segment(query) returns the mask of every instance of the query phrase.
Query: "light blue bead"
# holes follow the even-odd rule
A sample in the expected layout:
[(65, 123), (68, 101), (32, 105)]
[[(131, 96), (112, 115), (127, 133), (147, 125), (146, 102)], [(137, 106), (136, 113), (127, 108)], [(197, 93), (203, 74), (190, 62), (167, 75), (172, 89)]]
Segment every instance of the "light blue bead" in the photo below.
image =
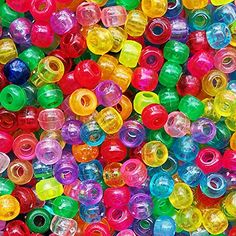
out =
[(228, 27), (225, 23), (215, 23), (211, 25), (210, 25), (207, 30), (206, 33), (208, 42), (210, 46), (214, 49), (220, 49), (225, 47), (228, 46), (232, 38), (231, 33)]
[(154, 236), (174, 236), (175, 234), (176, 226), (175, 222), (171, 217), (165, 216), (161, 216), (155, 221), (154, 228)]
[(221, 22), (227, 24), (225, 25), (229, 25), (233, 23), (236, 19), (236, 6), (232, 3), (228, 3), (230, 4), (224, 5), (219, 7), (214, 11), (213, 16), (215, 22)]

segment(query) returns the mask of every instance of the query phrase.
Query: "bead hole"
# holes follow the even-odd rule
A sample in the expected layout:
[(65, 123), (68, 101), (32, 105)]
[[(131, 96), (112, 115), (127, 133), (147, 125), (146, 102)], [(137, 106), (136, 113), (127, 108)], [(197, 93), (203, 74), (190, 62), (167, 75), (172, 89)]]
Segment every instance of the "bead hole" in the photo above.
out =
[(24, 172), (24, 168), (20, 165), (17, 165), (16, 167), (15, 165), (12, 171), (12, 172), (15, 177), (19, 177), (23, 176)]
[(113, 219), (118, 221), (118, 220), (122, 218), (123, 214), (123, 212), (121, 210), (117, 209), (115, 209), (112, 213), (112, 217)]
[(89, 138), (90, 140), (91, 141), (95, 141), (100, 139), (100, 134), (97, 132), (93, 133), (92, 136), (91, 134)]
[(35, 217), (33, 221), (36, 226), (38, 227), (42, 227), (45, 223), (45, 218), (42, 216), (39, 215)]
[(143, 96), (147, 98), (152, 98), (153, 97), (152, 94), (147, 93), (143, 93)]
[(72, 172), (68, 170), (67, 171), (63, 171), (61, 174), (61, 178), (64, 179), (70, 179), (72, 175)]
[(157, 59), (156, 60), (156, 56), (152, 55), (149, 56), (149, 58), (148, 56), (146, 61), (148, 65), (152, 65), (155, 64)]
[(170, 159), (166, 159), (168, 160), (162, 165), (162, 169), (166, 171), (170, 170), (172, 167), (172, 165)]
[(150, 226), (151, 226), (149, 221), (145, 220), (141, 220), (143, 221), (140, 221), (140, 226), (144, 229), (146, 230), (150, 228)]
[(94, 230), (91, 232), (91, 236), (103, 236), (103, 235), (100, 231), (96, 230)]
[(58, 71), (59, 70), (59, 66), (57, 62), (55, 61), (50, 61), (49, 63), (49, 67), (54, 71)]
[(222, 80), (221, 77), (217, 76), (216, 76), (212, 79), (212, 83), (213, 87), (218, 88), (220, 88), (222, 84)]
[(194, 22), (195, 24), (202, 27), (206, 25), (207, 23), (207, 19), (205, 15), (203, 14), (199, 14), (195, 17)]
[(217, 178), (218, 177), (213, 177), (212, 180), (211, 178), (209, 183), (212, 189), (219, 189), (221, 187), (222, 183), (221, 179)]
[(232, 58), (230, 57), (225, 57), (222, 62), (223, 66), (228, 68), (231, 67), (233, 63), (234, 63)]
[(202, 133), (207, 136), (210, 135), (212, 130), (210, 125), (205, 124), (205, 125), (202, 126)]
[(118, 103), (115, 107), (116, 109), (119, 113), (122, 112), (122, 106)]
[(162, 34), (163, 32), (163, 28), (159, 25), (155, 25), (153, 29), (153, 33), (158, 36)]
[(134, 163), (128, 163), (126, 166), (125, 170), (129, 172), (131, 172), (135, 170), (136, 168), (136, 164)]
[(202, 157), (202, 161), (205, 163), (209, 163), (212, 162), (214, 158), (214, 154), (212, 152), (209, 152), (205, 153), (206, 154)]
[(85, 95), (81, 97), (81, 102), (82, 106), (87, 107), (90, 105), (90, 100), (89, 96)]
[(21, 149), (21, 153), (26, 154), (33, 152), (32, 151), (32, 146), (28, 143), (26, 143), (22, 145), (20, 151)]
[(7, 100), (8, 104), (12, 104), (13, 102), (13, 98), (11, 94), (9, 93), (7, 93), (6, 96), (6, 102)]
[(40, 12), (45, 11), (47, 8), (47, 2), (45, 1), (37, 1), (35, 5), (36, 10)]

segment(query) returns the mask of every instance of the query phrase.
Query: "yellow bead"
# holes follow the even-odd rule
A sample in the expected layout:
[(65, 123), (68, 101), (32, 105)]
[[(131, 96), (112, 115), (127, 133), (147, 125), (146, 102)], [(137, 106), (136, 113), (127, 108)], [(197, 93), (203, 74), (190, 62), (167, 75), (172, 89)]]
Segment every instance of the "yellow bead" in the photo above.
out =
[(184, 209), (190, 207), (193, 201), (193, 194), (191, 189), (187, 184), (183, 183), (176, 183), (174, 187), (174, 189), (172, 193), (169, 197), (169, 199), (171, 203), (175, 208), (180, 209)]
[(47, 139), (45, 138), (53, 139), (57, 140), (61, 146), (63, 148), (64, 148), (66, 143), (65, 142), (63, 139), (61, 134), (61, 130), (53, 130), (55, 131), (51, 130), (45, 130), (41, 133), (40, 138), (40, 140)]
[(214, 104), (214, 99), (212, 98), (206, 98), (201, 102), (205, 105), (204, 108), (204, 112), (203, 117), (210, 119), (215, 122), (217, 122), (221, 119), (221, 115), (218, 114), (215, 109)]
[(166, 146), (162, 143), (158, 141), (153, 141), (146, 143), (143, 147), (141, 152), (142, 154), (142, 159), (145, 164), (152, 167), (156, 167), (160, 166), (166, 162), (168, 158), (168, 150)]
[(87, 89), (76, 89), (71, 95), (69, 101), (69, 105), (72, 111), (73, 112), (78, 115), (81, 116), (87, 116), (93, 113), (95, 110), (97, 106), (97, 100), (96, 96), (91, 90)]
[(93, 2), (100, 6), (104, 6), (108, 1), (109, 0), (87, 0), (87, 2)]
[(230, 193), (229, 193), (225, 199), (224, 200), (222, 206), (224, 212), (227, 217), (231, 220), (236, 219), (236, 192), (234, 191)]
[(215, 235), (223, 233), (227, 228), (228, 226), (228, 221), (226, 217), (222, 211), (218, 209), (214, 208), (210, 209), (207, 209), (203, 214), (203, 225), (208, 232)]
[(14, 197), (10, 195), (2, 195), (4, 196), (0, 196), (0, 220), (3, 221), (7, 221), (11, 220), (15, 218), (19, 215), (20, 211), (20, 205), (17, 199)]
[(48, 179), (44, 179), (39, 181), (36, 185), (36, 193), (38, 197), (41, 201), (49, 200), (57, 197), (62, 195), (64, 190), (63, 187), (63, 185), (58, 182), (55, 178), (50, 178)]
[(166, 12), (168, 8), (168, 1), (166, 0), (142, 0), (142, 2), (141, 6), (144, 13), (149, 17), (154, 18), (163, 16)]
[(203, 77), (202, 82), (202, 88), (206, 94), (207, 94), (211, 96), (215, 96), (217, 93), (226, 89), (228, 83), (228, 79), (227, 75), (222, 72), (218, 70), (212, 70)]
[(159, 98), (159, 97), (156, 93), (147, 91), (141, 91), (143, 92), (138, 92), (135, 97), (133, 101), (134, 110), (138, 113), (141, 114), (144, 108), (149, 105), (154, 103), (158, 104), (160, 103)]
[(119, 57), (119, 62), (125, 66), (127, 67), (134, 68), (136, 67), (139, 60), (140, 55), (142, 50), (142, 45), (135, 41), (131, 40), (126, 40), (124, 43), (124, 44)]
[(206, 7), (208, 4), (208, 0), (196, 0), (198, 1), (194, 0), (183, 0), (183, 4), (185, 8), (190, 9), (200, 9)]
[(109, 27), (108, 29), (111, 33), (113, 37), (113, 46), (111, 50), (110, 51), (115, 53), (119, 52), (122, 48), (124, 43), (127, 39), (128, 36), (124, 29), (120, 27)]
[(117, 85), (119, 85), (122, 90), (122, 93), (124, 93), (128, 88), (131, 82), (132, 78), (133, 71), (129, 68), (122, 65), (118, 65), (114, 70), (112, 74), (111, 75), (110, 80), (114, 81)]
[(236, 112), (233, 113), (233, 114), (225, 119), (225, 123), (228, 128), (232, 131), (236, 131)]
[(124, 95), (122, 95), (122, 97), (118, 104), (114, 107), (119, 113), (124, 121), (125, 120), (131, 115), (133, 109), (132, 104), (129, 98)]
[(231, 149), (236, 151), (236, 132), (234, 133), (233, 134), (230, 139), (230, 147)]
[(224, 5), (228, 3), (233, 2), (233, 0), (211, 0), (211, 3), (216, 6)]
[(178, 212), (176, 216), (176, 222), (179, 227), (188, 232), (192, 232), (196, 230), (201, 226), (202, 222), (202, 215), (201, 211), (198, 208), (191, 206), (190, 207), (183, 209)]
[(125, 30), (129, 35), (133, 37), (137, 37), (142, 36), (146, 28), (147, 22), (148, 24), (148, 19), (147, 17), (142, 11), (138, 10), (131, 10), (127, 16), (127, 19), (125, 25)]
[(5, 64), (9, 61), (17, 57), (18, 57), (17, 49), (16, 48), (15, 44), (12, 39), (6, 38), (0, 40), (0, 62), (1, 64)]
[(86, 39), (88, 48), (91, 52), (97, 55), (103, 55), (110, 51), (112, 49), (113, 45), (113, 37), (111, 33), (108, 29), (95, 27), (89, 31)]
[(122, 126), (123, 125), (123, 121), (121, 116), (114, 108), (110, 107), (106, 107), (99, 112), (95, 119), (103, 131), (108, 134), (114, 134), (118, 132)]
[(236, 21), (235, 21), (229, 26), (229, 30), (230, 28), (232, 38), (230, 44), (231, 45), (234, 47), (236, 47)]

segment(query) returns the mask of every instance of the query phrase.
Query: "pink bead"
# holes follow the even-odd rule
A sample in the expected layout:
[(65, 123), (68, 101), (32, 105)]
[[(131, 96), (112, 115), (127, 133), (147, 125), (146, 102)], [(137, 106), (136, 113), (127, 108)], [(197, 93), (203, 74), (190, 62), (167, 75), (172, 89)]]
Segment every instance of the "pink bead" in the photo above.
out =
[(75, 13), (68, 9), (64, 9), (58, 12), (54, 13), (53, 13), (50, 19), (50, 24), (52, 29), (56, 34), (61, 35), (62, 35), (68, 32), (75, 27), (77, 23), (75, 15)]
[(187, 67), (188, 70), (191, 74), (192, 75), (198, 78), (201, 78), (214, 67), (214, 59), (212, 55), (209, 51), (200, 51), (196, 53), (188, 60)]
[(92, 2), (84, 2), (78, 6), (76, 11), (76, 15), (78, 23), (82, 25), (83, 26), (88, 26), (93, 25), (100, 21), (101, 17), (101, 12), (100, 7), (96, 4)]
[(22, 134), (15, 138), (14, 142), (13, 143), (13, 151), (16, 156), (20, 159), (25, 160), (31, 160), (35, 158), (35, 148), (37, 144), (38, 140), (35, 137), (33, 133), (28, 133), (30, 134)]
[(145, 181), (147, 178), (147, 169), (146, 167), (140, 160), (136, 159), (130, 159), (126, 161), (125, 161), (122, 166), (120, 170), (122, 177), (127, 185), (133, 187), (138, 187), (142, 185)]
[(121, 231), (116, 235), (119, 236), (136, 236), (136, 235), (133, 231), (129, 229), (126, 229)]
[(7, 5), (12, 9), (17, 12), (21, 12), (23, 13), (29, 11), (31, 3), (32, 0), (6, 0)]
[(30, 11), (35, 20), (44, 21), (48, 21), (50, 18), (52, 14), (52, 13), (56, 11), (56, 1), (54, 0), (32, 0)]
[(125, 8), (121, 6), (113, 6), (104, 8), (103, 9), (101, 13), (101, 17), (102, 23), (103, 23), (105, 27), (109, 27), (113, 26), (113, 27), (117, 26), (121, 26), (125, 24), (127, 16), (127, 13)]
[(33, 45), (42, 48), (46, 48), (48, 47), (53, 43), (54, 39), (54, 35), (53, 31), (50, 26), (49, 24), (42, 22), (35, 22), (32, 27), (31, 34), (31, 41)]
[(224, 154), (223, 153), (222, 163), (224, 168), (234, 171), (236, 171), (236, 151), (232, 150), (226, 150)]

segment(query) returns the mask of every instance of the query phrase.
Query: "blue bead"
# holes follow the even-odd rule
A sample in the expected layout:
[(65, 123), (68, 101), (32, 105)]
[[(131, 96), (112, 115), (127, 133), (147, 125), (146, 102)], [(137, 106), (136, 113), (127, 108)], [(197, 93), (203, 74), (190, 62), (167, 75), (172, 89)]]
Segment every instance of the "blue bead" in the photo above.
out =
[(179, 16), (183, 9), (182, 1), (180, 0), (168, 0), (168, 8), (166, 13), (165, 16), (166, 17), (170, 19), (173, 18), (177, 18), (175, 17)]
[(165, 198), (169, 197), (173, 190), (174, 186), (174, 181), (171, 176), (168, 173), (160, 172), (158, 173), (157, 173), (151, 178), (150, 185), (150, 191), (152, 195), (158, 198)]
[(4, 67), (4, 74), (9, 82), (10, 82), (17, 85), (21, 85), (25, 83), (30, 77), (31, 72), (27, 65), (20, 59), (16, 58), (8, 62)]
[(232, 91), (232, 92), (236, 93), (236, 80), (232, 80), (228, 83), (227, 88), (227, 89)]
[(176, 139), (175, 140), (173, 144), (172, 149), (174, 153), (176, 158), (181, 161), (188, 162), (193, 162), (196, 157), (199, 151), (199, 145), (190, 137), (192, 136), (186, 136)]
[(230, 25), (232, 23), (236, 20), (236, 7), (233, 3), (229, 3), (229, 4), (219, 7), (215, 10), (213, 14), (214, 20), (216, 22), (221, 22), (227, 24), (225, 25)]
[(85, 143), (90, 146), (97, 146), (101, 145), (104, 141), (106, 137), (106, 135), (105, 133), (100, 127), (97, 123), (96, 121), (91, 121), (82, 125), (81, 129), (80, 130), (80, 137), (84, 143)]
[(203, 176), (203, 174), (200, 168), (193, 163), (186, 163), (179, 167), (178, 172), (180, 178), (187, 184), (191, 187), (195, 187), (199, 185), (201, 180)]
[(85, 163), (82, 163), (78, 165), (79, 169), (79, 174), (78, 176), (81, 181), (88, 180), (102, 180), (103, 168), (101, 164), (98, 160), (93, 160), (93, 161)]
[(171, 153), (170, 152), (167, 160), (164, 164), (159, 167), (159, 170), (163, 172), (167, 173), (171, 176), (175, 174), (177, 172), (178, 166), (178, 160), (176, 160), (173, 156), (175, 155)]
[(79, 213), (81, 218), (84, 222), (91, 223), (93, 223), (100, 222), (103, 217), (104, 217), (105, 213), (105, 207), (103, 203), (101, 202), (97, 203), (99, 204), (88, 206), (86, 206), (82, 204), (81, 203)]
[(200, 182), (200, 187), (202, 192), (207, 196), (211, 198), (218, 198), (224, 195), (226, 191), (227, 185), (227, 183), (223, 175), (215, 173), (211, 173), (203, 177)]
[(176, 226), (175, 222), (171, 217), (167, 216), (160, 216), (160, 217), (156, 219), (154, 226), (154, 235), (157, 236), (174, 236), (175, 234)]
[(46, 165), (37, 160), (34, 160), (33, 162), (34, 176), (35, 178), (40, 179), (44, 179), (49, 178), (53, 176), (53, 166), (51, 165)]
[(151, 217), (148, 218), (143, 220), (135, 220), (133, 223), (133, 230), (136, 235), (143, 236), (152, 235), (153, 231), (154, 223), (154, 219)]
[(225, 47), (228, 46), (232, 38), (231, 33), (228, 27), (225, 23), (215, 23), (211, 25), (210, 25), (207, 30), (206, 33), (207, 39), (210, 46), (214, 49), (220, 49)]

